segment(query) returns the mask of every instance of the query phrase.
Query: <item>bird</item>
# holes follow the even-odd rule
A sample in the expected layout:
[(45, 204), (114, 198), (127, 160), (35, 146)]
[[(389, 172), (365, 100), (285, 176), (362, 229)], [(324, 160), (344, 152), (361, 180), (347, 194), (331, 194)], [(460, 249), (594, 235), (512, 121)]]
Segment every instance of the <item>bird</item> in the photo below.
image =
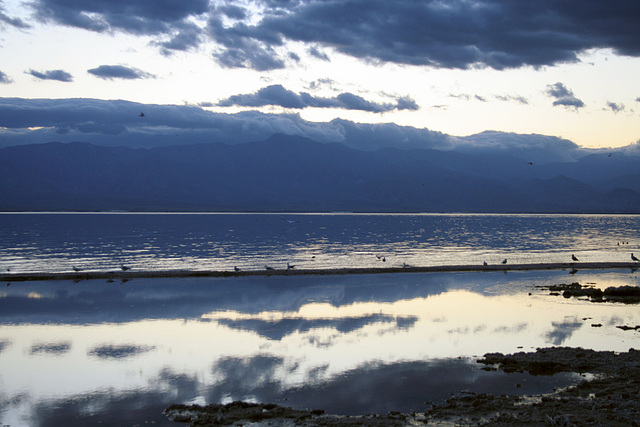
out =
[(529, 165), (533, 165), (533, 162), (528, 162)]
[(633, 253), (631, 253), (631, 257), (632, 261), (640, 261)]
[(126, 271), (130, 269), (130, 267), (123, 265), (121, 265), (121, 269), (124, 271)]
[(502, 264), (506, 264), (507, 262), (507, 258), (505, 258), (502, 262)]
[(577, 257), (573, 254), (572, 255), (572, 260), (577, 262), (578, 261), (579, 261)]
[(487, 266), (488, 264), (485, 260), (483, 263), (484, 266)]
[(411, 266), (409, 264), (403, 263), (403, 268), (408, 268)]
[(287, 269), (294, 269), (295, 267), (295, 265), (290, 265), (292, 264), (287, 263)]
[(72, 269), (76, 272), (82, 271), (81, 270), (81, 269), (75, 266), (73, 266)]
[(236, 266), (234, 266), (234, 271), (237, 272), (241, 271), (241, 269)]
[(138, 115), (141, 117), (144, 117), (145, 116), (144, 112), (142, 112)]
[(273, 271), (275, 269), (272, 267), (268, 267), (270, 266), (265, 265), (265, 270)]

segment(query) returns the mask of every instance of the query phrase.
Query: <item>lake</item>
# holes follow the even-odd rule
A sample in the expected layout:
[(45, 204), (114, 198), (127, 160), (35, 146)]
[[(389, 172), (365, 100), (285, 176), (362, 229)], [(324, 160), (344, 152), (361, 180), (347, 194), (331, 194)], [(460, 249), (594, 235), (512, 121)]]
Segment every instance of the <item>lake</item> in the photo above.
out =
[(263, 270), (266, 265), (276, 268), (286, 268), (287, 263), (307, 269), (390, 266), (418, 266), (499, 264), (506, 257), (511, 264), (570, 262), (573, 253), (583, 262), (630, 262), (630, 253), (640, 246), (640, 215), (550, 215), (322, 214), (272, 214), (94, 213), (24, 214), (0, 213), (0, 271), (23, 272), (71, 272), (74, 266), (87, 271), (117, 270), (123, 264), (137, 270), (232, 270), (236, 267), (246, 270)]
[[(170, 403), (207, 403), (249, 400), (348, 414), (398, 411), (421, 411), (460, 390), (516, 394), (542, 393), (580, 380), (576, 373), (545, 377), (484, 371), (475, 361), (485, 353), (527, 351), (546, 346), (567, 346), (619, 351), (640, 347), (640, 333), (616, 327), (640, 325), (637, 305), (594, 303), (584, 299), (553, 296), (539, 286), (576, 282), (598, 286), (640, 285), (637, 272), (627, 269), (604, 270), (412, 273), (324, 276), (264, 276), (99, 280), (6, 281), (0, 293), (0, 422), (4, 425), (54, 426), (72, 425), (171, 425), (161, 413)], [(505, 257), (514, 262), (565, 262), (574, 254), (584, 261), (626, 261), (639, 244), (640, 219), (634, 216), (526, 215), (176, 214), (112, 214), (0, 214), (0, 266), (13, 272), (69, 272), (73, 266), (96, 271), (117, 270), (122, 263), (137, 269), (264, 269), (264, 264), (282, 268), (289, 262), (308, 268), (318, 268), (408, 263), (417, 266), (498, 263)]]

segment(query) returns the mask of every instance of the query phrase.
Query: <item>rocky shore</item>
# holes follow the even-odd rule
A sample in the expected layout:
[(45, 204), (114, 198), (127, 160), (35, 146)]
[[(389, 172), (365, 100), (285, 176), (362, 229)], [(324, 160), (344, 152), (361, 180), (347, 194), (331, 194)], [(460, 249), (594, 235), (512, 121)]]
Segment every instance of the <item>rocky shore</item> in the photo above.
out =
[(528, 372), (533, 375), (552, 375), (559, 372), (573, 372), (590, 375), (577, 385), (543, 395), (513, 396), (460, 392), (423, 413), (395, 413), (346, 416), (326, 414), (320, 409), (300, 410), (269, 404), (258, 404), (239, 402), (223, 405), (214, 404), (205, 406), (191, 405), (173, 405), (164, 411), (171, 420), (195, 426), (233, 425), (238, 426), (410, 426), (427, 425), (440, 426), (451, 425), (490, 426), (534, 425), (577, 426), (640, 426), (640, 351), (631, 349), (627, 352), (619, 353), (564, 347), (539, 348), (536, 352), (522, 352), (511, 354), (489, 353), (477, 361), (486, 370), (502, 370), (506, 372)]

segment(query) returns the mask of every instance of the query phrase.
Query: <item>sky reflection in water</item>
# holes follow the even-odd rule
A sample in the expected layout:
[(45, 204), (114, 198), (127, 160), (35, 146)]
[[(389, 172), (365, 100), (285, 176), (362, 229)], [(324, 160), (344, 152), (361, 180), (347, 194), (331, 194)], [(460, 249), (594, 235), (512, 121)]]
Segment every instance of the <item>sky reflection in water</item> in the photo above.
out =
[(505, 393), (536, 393), (576, 379), (571, 374), (546, 378), (481, 371), (475, 358), (491, 351), (510, 352), (554, 345), (625, 351), (631, 347), (640, 348), (640, 333), (621, 330), (615, 326), (640, 324), (637, 306), (598, 304), (548, 295), (534, 286), (579, 281), (604, 287), (612, 285), (639, 285), (637, 274), (621, 271), (580, 272), (572, 277), (565, 271), (542, 272), (411, 274), (310, 277), (264, 277), (134, 280), (126, 283), (101, 281), (12, 283), (0, 292), (0, 419), (3, 424), (62, 425), (78, 417), (86, 422), (139, 423), (148, 420), (165, 423), (160, 411), (172, 402), (223, 402), (238, 400), (270, 401), (301, 407), (318, 407), (337, 413), (385, 412), (389, 410), (425, 410), (425, 401), (440, 401), (453, 392), (464, 390)]

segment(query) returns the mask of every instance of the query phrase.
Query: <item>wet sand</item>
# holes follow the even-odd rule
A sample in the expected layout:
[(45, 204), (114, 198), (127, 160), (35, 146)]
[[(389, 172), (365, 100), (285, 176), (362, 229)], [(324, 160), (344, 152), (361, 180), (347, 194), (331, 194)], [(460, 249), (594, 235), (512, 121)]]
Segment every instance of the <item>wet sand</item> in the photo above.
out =
[(46, 273), (42, 272), (24, 273), (16, 273), (6, 272), (0, 273), (0, 281), (72, 280), (116, 279), (194, 277), (275, 276), (304, 275), (336, 275), (359, 274), (398, 273), (454, 272), (522, 271), (527, 270), (563, 270), (630, 269), (634, 270), (640, 268), (640, 262), (577, 262), (573, 263), (546, 263), (524, 264), (467, 265), (437, 266), (416, 267), (412, 266), (404, 267), (394, 267), (319, 269), (299, 269), (295, 268), (287, 269), (250, 270), (232, 271), (208, 270), (177, 270), (137, 271), (133, 269), (125, 271), (116, 270), (112, 271), (90, 271)]

